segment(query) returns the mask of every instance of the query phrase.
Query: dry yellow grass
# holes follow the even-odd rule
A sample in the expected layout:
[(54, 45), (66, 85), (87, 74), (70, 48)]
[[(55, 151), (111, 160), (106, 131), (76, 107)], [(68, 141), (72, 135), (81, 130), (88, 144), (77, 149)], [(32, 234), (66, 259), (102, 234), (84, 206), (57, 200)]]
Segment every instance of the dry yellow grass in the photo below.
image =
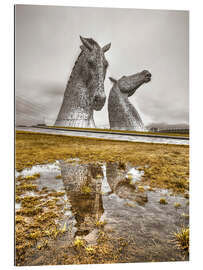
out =
[(26, 167), (30, 167), (37, 164), (44, 164), (53, 162), (58, 159), (80, 158), (81, 162), (109, 162), (118, 161), (122, 163), (129, 162), (136, 166), (140, 166), (139, 169), (144, 171), (144, 182), (152, 187), (157, 187), (170, 188), (177, 192), (185, 192), (189, 187), (189, 147), (184, 145), (170, 145), (162, 144), (140, 143), (97, 139), (65, 136), (17, 131), (16, 136), (16, 169), (21, 170)]
[(176, 238), (175, 240), (177, 245), (179, 248), (184, 250), (188, 252), (189, 254), (189, 228), (187, 227), (183, 227), (179, 232), (175, 233), (174, 234)]

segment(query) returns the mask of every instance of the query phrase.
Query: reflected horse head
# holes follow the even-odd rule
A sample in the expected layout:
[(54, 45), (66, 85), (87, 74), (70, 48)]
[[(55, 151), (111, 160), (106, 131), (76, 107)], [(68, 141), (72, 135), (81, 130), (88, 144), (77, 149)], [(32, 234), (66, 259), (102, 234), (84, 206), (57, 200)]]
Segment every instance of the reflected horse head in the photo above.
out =
[(104, 211), (103, 206), (101, 192), (101, 188), (103, 173), (101, 166), (93, 164), (87, 164), (71, 163), (61, 162), (61, 174), (65, 188), (67, 196), (71, 205), (71, 209), (74, 214), (77, 224), (76, 223), (77, 230), (76, 235), (86, 235), (90, 233), (96, 226), (97, 220), (98, 222)]

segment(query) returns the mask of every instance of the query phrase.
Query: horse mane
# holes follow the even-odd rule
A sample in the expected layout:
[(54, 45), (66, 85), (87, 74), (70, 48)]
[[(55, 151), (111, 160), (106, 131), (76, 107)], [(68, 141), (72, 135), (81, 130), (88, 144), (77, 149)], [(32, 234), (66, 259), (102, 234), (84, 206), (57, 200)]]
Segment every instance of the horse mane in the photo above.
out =
[[(83, 52), (83, 50), (82, 50), (79, 55), (76, 61), (75, 62), (74, 66), (73, 67), (69, 78), (66, 85), (66, 89), (67, 89), (72, 79), (72, 73), (74, 72), (75, 68), (79, 61), (81, 56), (82, 56)], [(100, 47), (96, 41), (91, 38), (86, 38), (90, 44), (97, 47), (97, 48), (101, 48)]]
[(66, 89), (67, 89), (72, 79), (72, 74), (75, 69), (76, 66), (79, 61), (80, 58), (83, 53), (83, 51), (81, 51), (76, 61), (75, 62), (74, 66), (73, 67), (69, 78), (66, 85)]

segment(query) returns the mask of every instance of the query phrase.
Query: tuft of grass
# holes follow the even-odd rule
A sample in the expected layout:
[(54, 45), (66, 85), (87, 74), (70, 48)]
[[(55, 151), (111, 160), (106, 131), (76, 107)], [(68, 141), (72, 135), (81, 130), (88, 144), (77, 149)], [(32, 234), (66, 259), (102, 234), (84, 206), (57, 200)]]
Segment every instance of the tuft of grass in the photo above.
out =
[(32, 233), (30, 233), (29, 237), (32, 239), (38, 239), (41, 234), (40, 231), (36, 231)]
[(18, 209), (16, 213), (19, 215), (31, 217), (32, 216), (34, 216), (38, 214), (43, 212), (43, 209), (38, 207), (29, 208), (29, 207), (27, 208), (23, 207), (25, 208), (20, 208), (19, 211)]
[(29, 175), (25, 176), (25, 179), (28, 180), (35, 180), (40, 177), (40, 173), (36, 173), (32, 175)]
[(145, 188), (143, 186), (139, 185), (138, 187), (138, 191), (143, 192), (145, 191)]
[(61, 197), (65, 195), (65, 192), (61, 191), (54, 191), (52, 192), (51, 193), (50, 191), (49, 196), (56, 197)]
[(189, 193), (186, 192), (184, 195), (185, 198), (188, 199), (189, 199)]
[(16, 186), (16, 197), (21, 195), (27, 191), (35, 191), (37, 190), (37, 186), (31, 183), (27, 183), (29, 184), (23, 182), (22, 184)]
[(24, 217), (20, 216), (16, 216), (15, 222), (18, 223), (24, 224), (25, 222), (25, 221)]
[(87, 246), (86, 248), (85, 246), (85, 251), (89, 254), (95, 254), (96, 252), (95, 248), (91, 246)]
[(42, 241), (37, 245), (37, 249), (41, 250), (43, 248), (47, 246), (48, 242), (48, 240), (44, 240)]
[(189, 228), (187, 227), (182, 227), (184, 228), (180, 228), (182, 229), (176, 233), (174, 233), (176, 245), (178, 246), (178, 248), (182, 249), (189, 253)]
[(95, 227), (104, 227), (104, 225), (108, 222), (104, 221), (96, 221), (95, 225), (97, 226)]
[(165, 204), (163, 205), (168, 204), (165, 198), (160, 198), (160, 199), (159, 203), (161, 204)]
[(131, 181), (133, 180), (133, 175), (131, 173), (127, 173), (126, 178), (127, 179)]
[(63, 178), (62, 177), (61, 175), (58, 175), (54, 178), (59, 179)]
[(16, 203), (20, 203), (21, 199), (21, 197), (19, 196), (15, 196), (15, 201)]
[(62, 234), (65, 233), (66, 229), (66, 222), (65, 222), (63, 227), (60, 231)]
[(189, 215), (185, 213), (183, 213), (180, 215), (186, 219), (189, 219)]
[(87, 186), (83, 185), (85, 186), (82, 186), (81, 191), (83, 193), (88, 194), (92, 192), (92, 191), (91, 187)]
[(174, 207), (176, 208), (180, 208), (181, 206), (181, 204), (176, 202), (175, 204), (174, 202)]
[(36, 173), (32, 175), (23, 176), (21, 175), (16, 178), (16, 182), (17, 181), (25, 182), (26, 180), (29, 181), (35, 180), (40, 177), (40, 173)]
[(136, 207), (136, 205), (132, 203), (127, 202), (126, 204), (125, 202), (125, 206), (134, 207)]
[(154, 191), (155, 189), (151, 187), (150, 188), (149, 186), (148, 191)]
[(126, 169), (126, 164), (123, 162), (119, 162), (118, 167), (119, 170), (121, 170), (125, 171)]
[(76, 237), (74, 242), (74, 246), (78, 248), (83, 247), (84, 247), (85, 244), (83, 239), (79, 237)]
[(96, 177), (96, 179), (101, 179), (102, 177), (102, 175), (101, 174), (97, 174)]

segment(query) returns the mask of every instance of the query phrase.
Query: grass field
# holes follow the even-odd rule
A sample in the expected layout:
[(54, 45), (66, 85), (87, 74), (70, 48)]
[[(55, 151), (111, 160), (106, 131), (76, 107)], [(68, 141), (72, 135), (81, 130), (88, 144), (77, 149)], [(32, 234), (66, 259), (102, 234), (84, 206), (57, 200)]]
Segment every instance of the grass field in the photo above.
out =
[(160, 144), (129, 142), (97, 139), (89, 138), (74, 137), (18, 131), (16, 133), (16, 169), (18, 170), (38, 164), (44, 164), (53, 162), (59, 159), (80, 158), (81, 162), (112, 162), (117, 161), (122, 163), (131, 162), (134, 166), (139, 166), (140, 170), (144, 170), (144, 181), (152, 187), (172, 188), (174, 192), (182, 193), (189, 189), (189, 147), (182, 145), (172, 145)]

